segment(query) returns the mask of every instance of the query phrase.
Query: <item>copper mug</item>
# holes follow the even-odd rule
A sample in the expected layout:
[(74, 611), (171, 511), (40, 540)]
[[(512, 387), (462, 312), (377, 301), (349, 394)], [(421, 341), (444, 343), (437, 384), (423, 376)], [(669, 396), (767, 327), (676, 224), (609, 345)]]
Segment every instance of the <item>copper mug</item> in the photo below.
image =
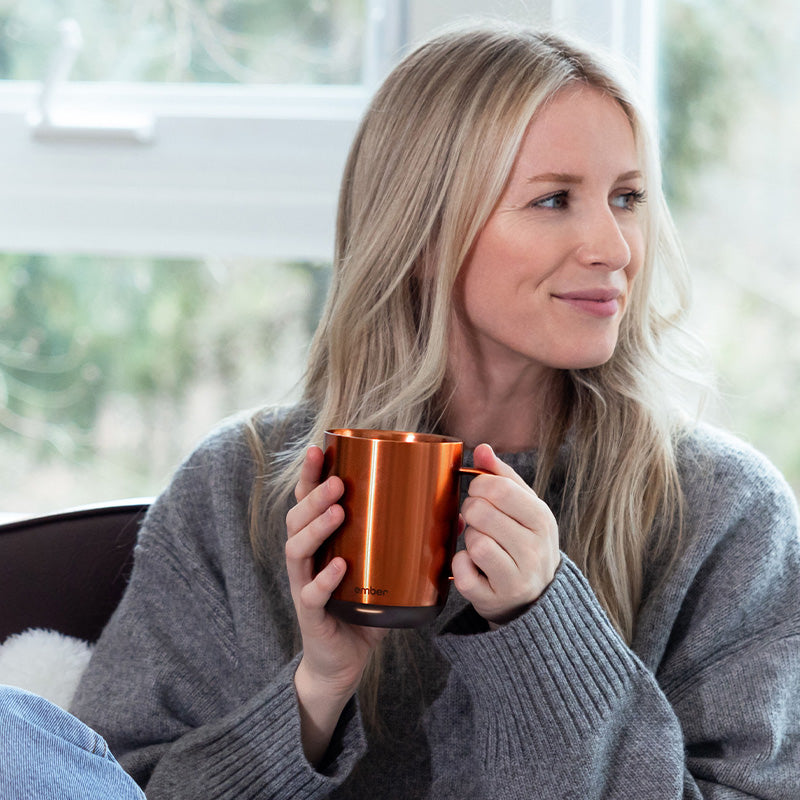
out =
[(325, 432), (323, 478), (337, 474), (346, 487), (341, 501), (345, 514), (343, 523), (317, 552), (316, 566), (319, 570), (338, 555), (346, 559), (347, 572), (326, 606), (331, 613), (349, 623), (381, 627), (417, 627), (436, 618), (444, 606), (450, 585), (450, 564), (456, 548), (461, 474), (480, 474), (481, 470), (462, 467), (463, 442), (455, 438), (420, 433), (366, 429), (333, 429)]

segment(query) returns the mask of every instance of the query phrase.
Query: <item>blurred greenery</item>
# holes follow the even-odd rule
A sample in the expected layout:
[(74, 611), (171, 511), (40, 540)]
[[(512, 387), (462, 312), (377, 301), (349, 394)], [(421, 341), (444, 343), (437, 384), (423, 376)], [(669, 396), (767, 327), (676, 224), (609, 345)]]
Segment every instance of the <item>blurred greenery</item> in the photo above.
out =
[(707, 342), (719, 376), (720, 402), (714, 413), (716, 419), (761, 449), (778, 465), (800, 496), (800, 432), (796, 403), (800, 392), (800, 284), (794, 230), (800, 209), (800, 150), (797, 145), (800, 128), (800, 66), (796, 57), (800, 43), (800, 6), (793, 0), (662, 0), (660, 117), (665, 186), (697, 281), (694, 321)]
[(662, 34), (660, 38), (661, 57), (659, 118), (662, 137), (662, 157), (665, 167), (665, 188), (673, 207), (690, 204), (692, 184), (699, 171), (730, 158), (730, 138), (739, 118), (751, 105), (749, 99), (754, 92), (763, 92), (775, 75), (785, 54), (776, 45), (775, 26), (793, 16), (785, 14), (786, 0), (661, 0)]
[[(207, 301), (208, 281), (199, 263), (134, 262), (121, 269), (114, 265), (78, 257), (47, 258), (39, 255), (0, 256), (0, 281), (4, 288), (0, 321), (1, 361), (6, 382), (7, 410), (24, 419), (38, 419), (53, 425), (73, 425), (88, 430), (96, 417), (99, 399), (112, 388), (142, 396), (159, 392), (177, 400), (195, 366), (190, 344), (197, 313)], [(162, 342), (169, 341), (168, 359), (153, 357), (157, 353), (163, 356)]]
[[(0, 509), (39, 503), (69, 505), (109, 496), (153, 493), (200, 435), (232, 412), (265, 403), (290, 401), (327, 286), (329, 271), (325, 265), (252, 261), (214, 262), (0, 254), (0, 486)], [(63, 486), (45, 486), (33, 477), (48, 465)], [(114, 490), (106, 486), (109, 469), (119, 471)]]
[(58, 26), (63, 19), (73, 19), (79, 23), (85, 45), (74, 66), (73, 80), (281, 83), (354, 83), (360, 80), (366, 15), (365, 0), (149, 0), (0, 0), (0, 76), (30, 81), (42, 79), (48, 56), (58, 45)]
[(252, 262), (216, 266), (217, 276), (204, 262), (133, 259), (116, 260), (75, 256), (56, 257), (0, 254), (0, 373), (7, 427), (23, 434), (65, 426), (79, 433), (74, 444), (85, 446), (105, 397), (112, 391), (137, 397), (144, 403), (157, 397), (179, 404), (202, 376), (228, 383), (243, 366), (237, 362), (244, 352), (255, 349), (262, 360), (274, 358), (276, 344), (291, 321), (306, 341), (313, 329), (317, 315), (311, 309), (325, 290), (326, 269), (305, 263), (280, 265)]

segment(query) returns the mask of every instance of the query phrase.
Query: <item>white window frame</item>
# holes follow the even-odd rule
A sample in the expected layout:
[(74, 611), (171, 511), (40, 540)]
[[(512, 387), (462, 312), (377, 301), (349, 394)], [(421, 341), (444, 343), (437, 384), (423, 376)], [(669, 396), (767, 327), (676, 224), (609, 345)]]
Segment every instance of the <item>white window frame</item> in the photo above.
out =
[(657, 0), (534, 0), (370, 0), (365, 85), (352, 87), (240, 86), (159, 84), (55, 83), (44, 90), (50, 125), (41, 126), (42, 83), (0, 80), (0, 150), (3, 154), (0, 187), (0, 252), (68, 253), (170, 257), (258, 257), (293, 260), (328, 261), (331, 256), (338, 185), (346, 154), (371, 92), (403, 46), (456, 17), (481, 14), (564, 27), (627, 55), (647, 81), (655, 27), (651, 12)]

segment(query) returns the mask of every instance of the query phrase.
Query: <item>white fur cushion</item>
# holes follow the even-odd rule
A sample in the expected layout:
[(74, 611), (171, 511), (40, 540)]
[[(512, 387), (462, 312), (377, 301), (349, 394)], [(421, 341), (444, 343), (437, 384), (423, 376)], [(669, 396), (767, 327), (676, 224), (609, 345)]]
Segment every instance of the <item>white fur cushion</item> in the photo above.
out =
[(8, 637), (0, 647), (0, 683), (21, 688), (42, 696), (66, 710), (70, 704), (78, 684), (91, 656), (92, 646), (85, 641), (64, 635), (56, 631), (39, 629), (31, 629)]

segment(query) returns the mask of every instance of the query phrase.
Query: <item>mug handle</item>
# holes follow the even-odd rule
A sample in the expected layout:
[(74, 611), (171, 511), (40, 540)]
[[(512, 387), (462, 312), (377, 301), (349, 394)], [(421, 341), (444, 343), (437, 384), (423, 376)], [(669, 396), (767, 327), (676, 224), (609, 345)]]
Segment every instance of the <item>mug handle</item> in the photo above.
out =
[[(460, 467), (458, 470), (460, 475), (466, 475), (474, 477), (475, 476), (485, 474), (495, 474), (488, 471), (479, 468), (469, 467)], [(452, 581), (454, 576), (448, 575), (448, 580)]]
[(481, 469), (472, 467), (460, 467), (458, 471), (459, 471), (460, 475), (469, 475), (474, 476), (484, 474), (495, 474), (485, 470)]

